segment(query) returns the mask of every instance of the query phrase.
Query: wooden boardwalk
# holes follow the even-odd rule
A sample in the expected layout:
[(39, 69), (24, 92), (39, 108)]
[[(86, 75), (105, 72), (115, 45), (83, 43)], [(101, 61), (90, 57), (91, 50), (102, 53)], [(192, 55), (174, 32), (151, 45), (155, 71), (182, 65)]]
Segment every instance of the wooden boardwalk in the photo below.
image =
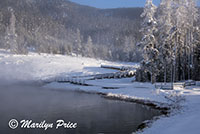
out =
[[(43, 82), (48, 83), (54, 82), (63, 83), (69, 83), (79, 85), (88, 86), (92, 86), (88, 84), (86, 84), (86, 81), (100, 79), (116, 79), (127, 78), (134, 77), (136, 73), (136, 69), (127, 68), (123, 67), (120, 67), (116, 70), (119, 70), (118, 72), (110, 73), (100, 74), (92, 75), (82, 76), (78, 76), (64, 77), (64, 76), (48, 79)], [(112, 67), (110, 66), (106, 66), (106, 67), (107, 68), (111, 69)], [(114, 68), (116, 69), (116, 67), (113, 67)], [(104, 67), (102, 68), (105, 68), (105, 65)]]

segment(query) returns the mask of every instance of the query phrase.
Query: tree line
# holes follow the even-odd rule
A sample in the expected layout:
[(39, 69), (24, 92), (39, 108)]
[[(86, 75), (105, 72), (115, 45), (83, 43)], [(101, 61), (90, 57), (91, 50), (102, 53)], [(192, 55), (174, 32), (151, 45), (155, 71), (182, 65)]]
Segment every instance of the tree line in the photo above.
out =
[(140, 31), (143, 37), (138, 45), (144, 50), (143, 56), (143, 60), (141, 63), (141, 69), (138, 71), (137, 78), (140, 81), (146, 81), (151, 80), (152, 84), (158, 81), (167, 82), (171, 81), (172, 82), (192, 79), (196, 80), (200, 80), (200, 42), (199, 15), (197, 6), (195, 0), (161, 0), (160, 4), (157, 8), (153, 3), (152, 0), (147, 0), (145, 5), (144, 10), (141, 16), (143, 18), (142, 27)]

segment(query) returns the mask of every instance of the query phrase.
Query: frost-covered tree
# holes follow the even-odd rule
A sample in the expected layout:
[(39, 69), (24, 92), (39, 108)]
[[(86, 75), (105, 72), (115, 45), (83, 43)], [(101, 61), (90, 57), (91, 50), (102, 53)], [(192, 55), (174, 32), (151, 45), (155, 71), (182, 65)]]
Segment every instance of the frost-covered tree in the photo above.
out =
[(87, 42), (84, 47), (84, 50), (83, 55), (87, 57), (93, 57), (94, 56), (93, 49), (93, 44), (91, 36), (89, 36)]
[(199, 43), (195, 43), (195, 37), (197, 41), (197, 35), (195, 31), (196, 27), (195, 25), (198, 17), (196, 5), (195, 0), (162, 0), (157, 10), (152, 4), (152, 0), (147, 0), (143, 14), (141, 15), (144, 19), (141, 31), (143, 35), (143, 38), (140, 44), (144, 46), (144, 60), (143, 64), (149, 72), (158, 75), (157, 79), (164, 82), (171, 81), (176, 81), (181, 80), (190, 79), (192, 72), (194, 73), (195, 67), (198, 60), (193, 58), (199, 57), (194, 54), (198, 52), (193, 50), (198, 49), (197, 44)]
[[(0, 12), (0, 32), (1, 32), (3, 28), (2, 24), (3, 16), (2, 12)], [(3, 41), (4, 39), (4, 37), (0, 36), (0, 47), (3, 46), (1, 47), (5, 48), (5, 45)]]
[(194, 35), (194, 53), (193, 57), (194, 55), (194, 59), (193, 63), (194, 61), (194, 66), (192, 78), (195, 80), (200, 81), (200, 30), (197, 26), (196, 28), (193, 35)]
[(156, 29), (157, 24), (155, 16), (155, 13), (157, 8), (152, 2), (152, 0), (147, 0), (145, 5), (143, 13), (142, 12), (141, 16), (143, 19), (142, 27), (140, 31), (143, 35), (142, 42), (141, 40), (140, 46), (141, 44), (144, 50), (144, 54), (143, 55), (144, 59), (143, 64), (148, 72), (151, 74), (151, 81), (153, 84), (156, 80), (156, 77), (158, 72), (157, 68), (158, 64), (158, 56), (159, 52), (157, 48), (157, 41), (155, 35), (156, 31), (157, 33), (157, 27)]
[(3, 15), (1, 11), (0, 14), (0, 23), (3, 19)]
[[(173, 26), (171, 20), (172, 20), (172, 16), (171, 8), (172, 0), (162, 0), (160, 3), (158, 11), (159, 12), (158, 17), (158, 41), (159, 47), (158, 45), (159, 51), (159, 56), (161, 63), (162, 68), (159, 68), (162, 70), (159, 70), (163, 73), (164, 77), (163, 79), (166, 84), (167, 80), (167, 75), (171, 74), (170, 73), (170, 71), (172, 76), (173, 67), (172, 63), (173, 59), (173, 44), (171, 38), (172, 33), (173, 35), (173, 30), (172, 32)], [(171, 76), (171, 80), (172, 82), (172, 78)], [(172, 66), (167, 66), (170, 65)]]
[(73, 47), (74, 51), (77, 55), (82, 53), (82, 37), (79, 29), (77, 29), (75, 40), (74, 45)]
[(195, 26), (195, 21), (196, 23), (199, 16), (198, 14), (198, 10), (196, 6), (196, 0), (188, 0), (186, 4), (187, 8), (187, 23), (188, 21), (187, 29), (187, 33), (186, 37), (187, 35), (186, 41), (187, 51), (186, 55), (188, 58), (188, 79), (190, 79), (193, 74), (189, 73), (192, 71), (193, 73), (194, 65), (194, 54), (195, 50), (194, 49), (196, 48), (196, 44), (194, 42), (195, 38), (194, 40), (194, 35), (193, 33), (197, 32), (195, 31), (196, 27)]
[[(175, 33), (173, 37), (174, 51), (174, 81), (179, 80), (186, 79), (186, 76), (187, 76), (188, 76), (188, 79), (190, 79), (191, 74), (190, 74), (192, 66), (192, 55), (191, 57), (193, 46), (192, 36), (194, 26), (194, 22), (196, 21), (197, 11), (195, 7), (195, 1), (193, 0), (173, 0), (172, 5), (172, 23), (175, 28)], [(186, 71), (187, 72), (189, 73), (186, 75)]]
[(14, 10), (11, 8), (9, 8), (10, 13), (11, 11), (10, 23), (6, 30), (6, 32), (5, 39), (7, 48), (11, 50), (10, 51), (14, 53), (18, 53), (18, 47), (17, 40), (16, 25), (16, 18), (14, 14)]
[(130, 61), (131, 55), (130, 56), (131, 52), (131, 51), (135, 51), (132, 49), (134, 45), (133, 43), (133, 39), (132, 41), (131, 37), (127, 37), (127, 35), (124, 40), (124, 42), (122, 50), (123, 57), (123, 61)]

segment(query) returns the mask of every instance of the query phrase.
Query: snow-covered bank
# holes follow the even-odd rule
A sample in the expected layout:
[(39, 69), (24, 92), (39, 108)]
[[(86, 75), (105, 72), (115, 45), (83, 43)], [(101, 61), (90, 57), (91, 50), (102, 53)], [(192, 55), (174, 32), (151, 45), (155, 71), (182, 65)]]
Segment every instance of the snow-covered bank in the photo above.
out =
[[(194, 86), (184, 88), (176, 86), (175, 90), (171, 91), (156, 89), (155, 90), (155, 86), (149, 83), (142, 83), (132, 82), (133, 78), (125, 78), (121, 79), (112, 79), (90, 80), (85, 82), (93, 86), (85, 86), (75, 85), (68, 83), (60, 83), (54, 82), (45, 86), (48, 87), (54, 87), (55, 89), (70, 90), (74, 90), (92, 92), (98, 92), (108, 94), (108, 96), (112, 96), (124, 98), (130, 98), (140, 100), (149, 101), (161, 106), (172, 106), (182, 107), (178, 113), (174, 114), (169, 117), (164, 117), (154, 122), (150, 128), (146, 128), (142, 133), (153, 134), (157, 133), (162, 134), (162, 133), (173, 134), (183, 134), (187, 133), (196, 134), (200, 132), (198, 128), (200, 123), (200, 87)], [(125, 63), (116, 63), (99, 60), (91, 59), (92, 58), (75, 57), (56, 55), (43, 54), (39, 55), (34, 53), (30, 53), (29, 55), (14, 55), (4, 50), (0, 50), (0, 79), (9, 81), (16, 80), (42, 80), (46, 78), (53, 77), (63, 77), (87, 75), (105, 73), (115, 72), (115, 70), (100, 68), (101, 63), (102, 64), (120, 66), (137, 66), (137, 64)]]
[(190, 86), (192, 87), (180, 88), (176, 88), (175, 91), (181, 95), (185, 97), (185, 99), (184, 103), (182, 103), (183, 108), (179, 111), (177, 112), (180, 112), (167, 118), (162, 118), (159, 120), (153, 123), (152, 127), (148, 128), (145, 129), (143, 133), (146, 134), (161, 134), (159, 133), (166, 134), (199, 134), (200, 132), (199, 126), (200, 122), (200, 87), (198, 86)]
[[(119, 66), (123, 64), (124, 66), (124, 63), (116, 63), (88, 58), (79, 57), (75, 57), (59, 55), (42, 54), (30, 53), (27, 55), (14, 55), (10, 53), (7, 51), (1, 49), (0, 52), (0, 79), (17, 80), (39, 80), (51, 77), (60, 76), (73, 76), (90, 75), (95, 74), (113, 72), (117, 72), (114, 70), (109, 70), (100, 68), (98, 67), (102, 64)], [(126, 63), (125, 62), (126, 66), (133, 65), (133, 63)], [(134, 65), (137, 66), (137, 64)]]

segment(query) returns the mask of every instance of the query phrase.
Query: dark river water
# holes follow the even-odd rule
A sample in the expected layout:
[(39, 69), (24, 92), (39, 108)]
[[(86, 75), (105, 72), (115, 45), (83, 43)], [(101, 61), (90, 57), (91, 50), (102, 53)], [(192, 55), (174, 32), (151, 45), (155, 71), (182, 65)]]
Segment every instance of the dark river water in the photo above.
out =
[[(159, 111), (149, 108), (139, 104), (131, 103), (120, 101), (106, 99), (98, 95), (76, 92), (60, 90), (45, 89), (38, 86), (22, 85), (18, 85), (8, 86), (9, 85), (0, 86), (0, 134), (43, 134), (57, 134), (101, 134), (129, 134), (137, 130), (137, 128), (143, 121), (152, 119), (155, 116), (161, 115)], [(30, 125), (33, 123), (38, 123), (44, 122), (48, 124), (53, 124), (52, 128), (48, 128), (47, 130), (44, 130), (44, 124), (40, 124), (40, 128), (21, 128), (22, 120), (31, 121)], [(11, 129), (7, 123), (12, 119), (16, 119), (18, 122), (18, 127), (15, 129)], [(76, 128), (67, 128), (70, 126), (66, 126), (69, 122), (76, 126)], [(59, 122), (61, 126), (56, 129), (57, 124), (58, 126), (57, 120), (63, 120), (62, 122)], [(64, 129), (63, 125), (63, 121), (66, 123)], [(12, 122), (11, 125), (16, 125), (16, 124)], [(34, 124), (31, 126), (34, 127)]]

